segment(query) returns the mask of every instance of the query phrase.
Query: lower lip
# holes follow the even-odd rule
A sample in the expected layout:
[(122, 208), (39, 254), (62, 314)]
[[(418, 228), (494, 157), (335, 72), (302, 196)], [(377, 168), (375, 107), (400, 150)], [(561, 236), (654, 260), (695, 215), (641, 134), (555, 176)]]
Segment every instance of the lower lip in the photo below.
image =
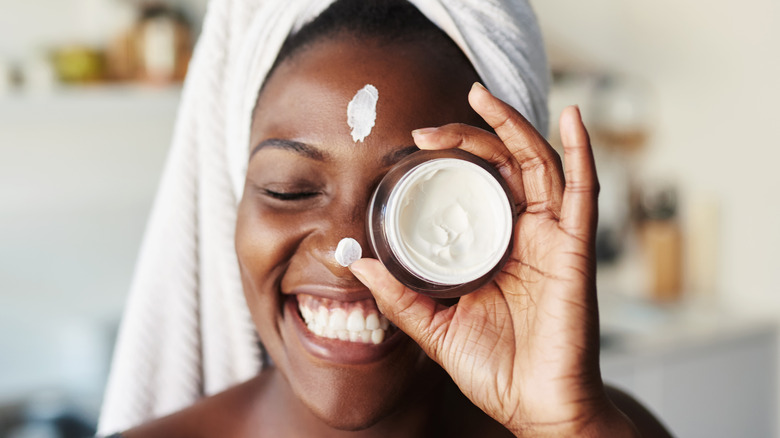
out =
[(404, 333), (398, 330), (380, 344), (352, 342), (320, 337), (308, 330), (298, 311), (298, 304), (295, 296), (289, 296), (284, 307), (285, 319), (295, 331), (302, 345), (307, 352), (318, 359), (334, 363), (354, 365), (376, 362), (390, 355), (392, 351), (398, 347), (404, 339), (409, 339)]

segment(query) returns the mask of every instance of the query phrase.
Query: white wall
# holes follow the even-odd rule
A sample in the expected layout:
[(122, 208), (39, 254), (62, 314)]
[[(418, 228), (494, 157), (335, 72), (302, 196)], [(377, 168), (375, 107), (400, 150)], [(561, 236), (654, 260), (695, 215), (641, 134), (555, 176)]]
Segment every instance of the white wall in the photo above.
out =
[(671, 178), (679, 183), (684, 207), (702, 199), (715, 199), (721, 206), (721, 223), (718, 290), (726, 304), (748, 309), (780, 309), (780, 138), (780, 83), (780, 3), (773, 0), (747, 0), (740, 2), (721, 0), (662, 0), (651, 2), (628, 2), (621, 0), (593, 0), (586, 2), (558, 0), (533, 0), (553, 59), (574, 58), (594, 69), (631, 75), (648, 81), (656, 94), (658, 119), (649, 146), (643, 153), (640, 169), (641, 175)]
[(161, 90), (130, 87), (105, 90), (59, 90), (49, 95), (0, 96), (0, 283), (0, 404), (43, 390), (68, 391), (90, 404), (100, 400), (115, 328), (123, 308), (141, 238), (172, 133), (179, 92), (176, 88)]

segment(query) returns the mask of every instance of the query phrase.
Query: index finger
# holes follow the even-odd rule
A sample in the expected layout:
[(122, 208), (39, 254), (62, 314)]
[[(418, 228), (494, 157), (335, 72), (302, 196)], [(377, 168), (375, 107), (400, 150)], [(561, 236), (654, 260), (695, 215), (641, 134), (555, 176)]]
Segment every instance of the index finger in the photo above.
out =
[(527, 204), (526, 212), (533, 213), (548, 212), (558, 219), (561, 211), (563, 192), (563, 174), (560, 158), (544, 138), (518, 111), (494, 96), (479, 83), (475, 83), (469, 94), (469, 101), (473, 109), (493, 128), (520, 165)]

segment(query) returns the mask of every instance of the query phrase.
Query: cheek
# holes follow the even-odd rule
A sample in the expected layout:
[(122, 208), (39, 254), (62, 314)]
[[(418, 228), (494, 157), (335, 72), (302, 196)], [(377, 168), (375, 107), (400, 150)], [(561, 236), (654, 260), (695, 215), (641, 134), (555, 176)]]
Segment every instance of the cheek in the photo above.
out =
[(236, 251), (243, 276), (255, 283), (266, 278), (275, 265), (283, 258), (285, 243), (290, 230), (284, 230), (284, 224), (276, 223), (253, 209), (246, 201), (242, 201), (238, 213), (236, 228)]
[(246, 301), (259, 333), (264, 337), (275, 320), (274, 316), (281, 307), (279, 292), (279, 283), (301, 238), (300, 227), (296, 220), (285, 219), (273, 214), (264, 214), (252, 200), (243, 199), (239, 206), (236, 226), (235, 247)]

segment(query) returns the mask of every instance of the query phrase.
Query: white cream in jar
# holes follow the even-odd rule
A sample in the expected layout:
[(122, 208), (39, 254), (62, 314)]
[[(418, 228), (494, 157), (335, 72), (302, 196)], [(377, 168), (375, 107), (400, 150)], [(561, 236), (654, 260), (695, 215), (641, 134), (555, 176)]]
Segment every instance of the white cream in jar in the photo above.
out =
[(434, 296), (448, 297), (461, 295), (477, 288), (489, 281), (508, 257), (513, 231), (514, 206), (506, 184), (495, 169), (478, 157), (460, 150), (418, 152), (399, 163), (383, 180), (375, 192), (369, 211), (368, 223), (370, 242), (375, 253), (395, 277), (412, 289)]

